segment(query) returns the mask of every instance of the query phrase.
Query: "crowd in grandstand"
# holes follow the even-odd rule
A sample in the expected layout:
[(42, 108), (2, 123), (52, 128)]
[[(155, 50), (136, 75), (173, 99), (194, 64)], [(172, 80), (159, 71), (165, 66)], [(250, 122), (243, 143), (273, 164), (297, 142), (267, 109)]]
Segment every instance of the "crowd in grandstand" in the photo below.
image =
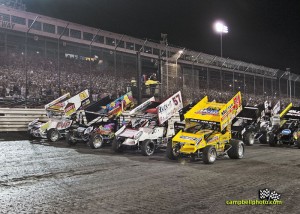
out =
[[(126, 72), (118, 73), (118, 76), (115, 76), (113, 66), (106, 66), (105, 69), (98, 69), (98, 64), (93, 62), (91, 65), (88, 61), (64, 58), (60, 58), (61, 88), (61, 94), (69, 92), (73, 95), (88, 88), (94, 99), (109, 95), (120, 95), (125, 93), (127, 87), (136, 76), (136, 70), (133, 68), (126, 68)], [(59, 96), (59, 79), (57, 61), (56, 59), (44, 57), (37, 54), (31, 55), (29, 53), (26, 59), (28, 87), (28, 99), (35, 100), (42, 100), (46, 102), (50, 101)], [(26, 92), (26, 80), (24, 55), (20, 53), (11, 52), (0, 57), (0, 98), (24, 99)], [(225, 102), (233, 96), (232, 92), (221, 91), (212, 89), (198, 88), (193, 87), (187, 84), (182, 88), (184, 99), (188, 102), (194, 99), (200, 99), (207, 95), (212, 99), (216, 99), (220, 102)], [(264, 102), (267, 99), (276, 102), (279, 97), (266, 97), (258, 95), (248, 94), (243, 94), (244, 104), (253, 105)], [(163, 96), (165, 97), (178, 90), (178, 85), (170, 84), (168, 89), (163, 84)], [(145, 74), (142, 78), (145, 82), (147, 78), (156, 80), (156, 76), (152, 73), (148, 78)], [(290, 102), (288, 98), (281, 99), (284, 105)], [(295, 103), (299, 105), (299, 100), (294, 100)]]
[[(117, 82), (111, 67), (104, 70), (96, 69), (96, 65), (92, 63), (92, 69), (89, 73), (89, 62), (80, 60), (69, 59), (65, 58), (60, 60), (61, 81), (61, 94), (68, 92), (75, 94), (87, 88), (91, 90), (91, 94), (101, 95), (115, 93), (123, 93), (126, 87), (126, 84), (130, 83), (130, 75), (126, 74), (117, 77)], [(59, 95), (59, 76), (57, 70), (57, 61), (53, 59), (44, 57), (37, 55), (33, 56), (29, 55), (26, 60), (27, 69), (28, 91), (28, 98), (40, 99), (48, 97), (50, 100)], [(22, 54), (10, 53), (9, 56), (4, 57), (0, 57), (0, 97), (23, 98), (25, 97), (26, 89), (26, 71), (24, 61), (24, 57)]]

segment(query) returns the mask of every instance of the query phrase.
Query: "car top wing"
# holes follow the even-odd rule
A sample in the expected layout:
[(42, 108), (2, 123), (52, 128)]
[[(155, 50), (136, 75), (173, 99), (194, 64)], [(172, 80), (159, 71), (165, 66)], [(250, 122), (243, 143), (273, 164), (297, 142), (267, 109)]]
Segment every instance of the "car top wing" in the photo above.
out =
[(284, 116), (284, 119), (286, 119), (299, 120), (300, 122), (300, 107), (291, 107)]
[[(60, 112), (65, 115), (68, 116), (72, 115), (73, 114), (78, 110), (83, 107), (88, 105), (90, 103), (89, 98), (89, 93), (87, 89), (78, 94), (66, 100), (58, 102), (57, 103), (53, 105), (49, 105), (49, 106), (49, 107), (45, 109), (48, 111)], [(56, 101), (61, 98), (63, 97), (63, 96), (55, 100)], [(46, 107), (48, 106), (48, 104), (45, 106)], [(51, 103), (55, 103), (54, 101)]]
[(245, 106), (245, 108), (244, 106), (242, 110), (236, 117), (236, 118), (241, 119), (249, 120), (253, 121), (258, 119), (261, 115), (262, 109), (258, 108), (260, 107), (252, 106)]
[(208, 102), (208, 98), (207, 96), (205, 97), (200, 101), (190, 110), (185, 114), (185, 119), (190, 119), (191, 121), (198, 122), (202, 122), (216, 124), (220, 126), (220, 130), (222, 131), (227, 125), (231, 123), (234, 118), (241, 112), (242, 108), (242, 103), (241, 94), (239, 91), (228, 103), (224, 103)]
[(159, 123), (162, 124), (166, 121), (170, 119), (174, 114), (179, 113), (177, 112), (183, 108), (183, 103), (181, 93), (179, 90), (177, 93), (176, 93), (172, 96), (162, 103), (157, 107), (158, 111), (158, 115)]
[(148, 106), (149, 106), (153, 103), (151, 102), (155, 102), (155, 98), (153, 97), (151, 97), (151, 98), (141, 104), (129, 112), (129, 115), (133, 115), (139, 112), (142, 112), (146, 110)]

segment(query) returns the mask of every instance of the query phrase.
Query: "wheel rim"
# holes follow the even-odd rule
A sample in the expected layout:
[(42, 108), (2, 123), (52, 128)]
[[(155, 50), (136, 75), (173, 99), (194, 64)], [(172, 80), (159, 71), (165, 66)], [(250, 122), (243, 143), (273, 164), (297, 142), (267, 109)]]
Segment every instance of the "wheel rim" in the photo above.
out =
[(58, 133), (55, 131), (54, 130), (51, 134), (51, 140), (53, 141), (57, 141), (58, 139)]
[(177, 145), (176, 147), (172, 149), (172, 152), (174, 157), (178, 157), (180, 153), (180, 149)]
[(148, 154), (152, 154), (154, 151), (154, 144), (153, 143), (149, 143), (146, 148), (147, 155)]
[(209, 162), (211, 162), (211, 163), (215, 161), (216, 159), (216, 151), (213, 149), (209, 152), (208, 157), (209, 155), (208, 159), (209, 157)]
[(103, 140), (101, 136), (97, 135), (94, 137), (93, 144), (95, 148), (97, 148), (101, 147)]
[(239, 157), (242, 157), (244, 152), (244, 148), (242, 144), (240, 143), (238, 147), (238, 153)]

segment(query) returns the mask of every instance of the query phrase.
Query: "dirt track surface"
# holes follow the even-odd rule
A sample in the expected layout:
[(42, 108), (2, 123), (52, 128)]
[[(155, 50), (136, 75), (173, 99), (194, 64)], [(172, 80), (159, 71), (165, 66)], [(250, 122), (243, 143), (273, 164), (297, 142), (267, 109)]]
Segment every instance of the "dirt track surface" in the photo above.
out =
[[(1, 141), (0, 169), (0, 213), (299, 213), (300, 205), (300, 150), (295, 148), (271, 148), (265, 145), (256, 145), (246, 148), (245, 158), (241, 160), (232, 160), (225, 157), (218, 159), (214, 165), (205, 165), (201, 161), (191, 162), (188, 159), (184, 161), (171, 161), (166, 158), (164, 153), (160, 152), (151, 157), (144, 157), (138, 152), (126, 152), (122, 154), (114, 154), (108, 145), (102, 149), (93, 150), (83, 143), (73, 147), (67, 146), (64, 141), (52, 143), (37, 141), (19, 140), (21, 141)], [(241, 206), (224, 204), (226, 200), (258, 200), (258, 190), (266, 188), (280, 192), (283, 205), (245, 205)]]

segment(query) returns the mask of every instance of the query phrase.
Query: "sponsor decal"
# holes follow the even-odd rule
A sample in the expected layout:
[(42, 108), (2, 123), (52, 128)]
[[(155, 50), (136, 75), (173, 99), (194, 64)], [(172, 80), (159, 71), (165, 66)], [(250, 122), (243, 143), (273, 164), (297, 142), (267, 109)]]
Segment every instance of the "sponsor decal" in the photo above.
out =
[(158, 114), (160, 125), (169, 119), (181, 109), (183, 108), (182, 98), (181, 96), (181, 92), (179, 91), (171, 97), (158, 106)]
[(217, 122), (211, 121), (207, 121), (195, 119), (190, 119), (190, 122), (195, 122), (204, 124), (208, 124), (217, 125)]
[(289, 112), (285, 115), (292, 116), (300, 117), (300, 111), (295, 110), (292, 110), (288, 111)]
[(67, 128), (71, 125), (72, 121), (71, 120), (67, 120), (67, 121), (58, 122), (57, 125), (57, 127), (55, 127), (59, 130), (62, 129), (66, 129)]
[(68, 103), (66, 107), (65, 106), (65, 110), (64, 110), (67, 116), (69, 116), (75, 112), (75, 104), (73, 103)]
[(278, 101), (276, 105), (275, 105), (271, 111), (271, 114), (274, 115), (278, 114), (278, 113), (280, 110), (280, 101)]
[(84, 107), (88, 105), (89, 103), (90, 105), (90, 101), (91, 100), (87, 99), (83, 101), (82, 102), (81, 106)]
[(212, 138), (207, 140), (207, 143), (211, 143), (219, 140), (219, 136), (216, 136), (212, 137)]
[(289, 129), (286, 129), (282, 130), (282, 132), (283, 135), (287, 135), (291, 134), (291, 130)]
[(219, 109), (215, 108), (208, 108), (200, 110), (194, 113), (197, 113), (195, 114), (210, 115), (218, 115), (219, 111)]
[(84, 91), (80, 93), (79, 96), (81, 101), (87, 99), (88, 97), (88, 93), (87, 95), (86, 91)]
[(202, 140), (202, 138), (193, 137), (187, 136), (180, 136), (181, 139), (194, 141), (196, 145), (197, 146)]

